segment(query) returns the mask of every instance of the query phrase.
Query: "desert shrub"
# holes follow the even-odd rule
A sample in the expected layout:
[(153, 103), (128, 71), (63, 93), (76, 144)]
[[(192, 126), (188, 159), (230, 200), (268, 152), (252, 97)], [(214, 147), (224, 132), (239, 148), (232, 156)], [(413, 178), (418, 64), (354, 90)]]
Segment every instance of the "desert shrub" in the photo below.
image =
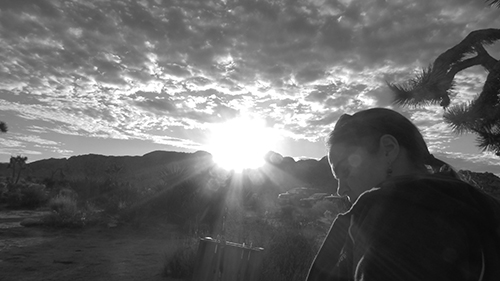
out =
[(326, 200), (322, 200), (315, 202), (311, 208), (305, 209), (304, 216), (305, 221), (308, 223), (314, 223), (323, 218), (323, 219), (327, 217), (331, 220), (333, 221), (333, 218), (338, 215), (339, 211), (337, 205), (334, 203), (330, 201)]
[(75, 180), (69, 182), (69, 186), (71, 186), (71, 189), (76, 193), (78, 197), (81, 202), (94, 201), (102, 195), (102, 192), (100, 191), (100, 187), (103, 183), (102, 181), (92, 180)]
[(79, 204), (83, 204), (90, 201), (95, 207), (111, 215), (115, 215), (121, 212), (135, 204), (142, 201), (148, 195), (145, 190), (132, 185), (129, 183), (123, 183), (110, 179), (105, 180), (84, 180), (72, 181), (68, 183), (71, 187), (70, 189), (77, 195)]
[(99, 207), (103, 209), (105, 213), (112, 214), (117, 214), (126, 208), (130, 207), (132, 205), (143, 197), (143, 195), (139, 189), (129, 184), (113, 184), (111, 188), (105, 193), (103, 193), (99, 200), (94, 200)]
[(18, 207), (21, 205), (22, 199), (22, 193), (20, 189), (18, 188), (8, 186), (7, 190), (3, 195), (2, 200), (3, 198), (3, 202), (7, 203), (10, 207)]
[(59, 195), (54, 198), (51, 199), (48, 204), (48, 207), (55, 212), (63, 216), (65, 216), (69, 217), (73, 216), (77, 213), (78, 209), (77, 207), (77, 203), (75, 199), (71, 197), (63, 195)]
[(287, 221), (291, 222), (294, 221), (294, 214), (296, 210), (296, 207), (291, 205), (284, 205), (286, 206), (282, 206), (278, 214), (279, 219), (280, 219), (283, 221)]
[(34, 208), (42, 206), (48, 199), (48, 195), (44, 185), (31, 183), (22, 182), (24, 183), (16, 183), (18, 184), (9, 183), (3, 188), (2, 201), (8, 203), (10, 207), (19, 208)]
[(61, 188), (58, 192), (58, 195), (74, 199), (76, 200), (77, 199), (77, 195), (75, 191), (70, 188), (64, 187), (65, 188)]
[(195, 269), (197, 256), (197, 251), (198, 239), (191, 238), (187, 240), (177, 249), (170, 255), (165, 255), (165, 263), (163, 269), (163, 276), (166, 277), (179, 278), (189, 280), (192, 276)]
[(44, 185), (36, 184), (29, 184), (29, 185), (23, 188), (21, 188), (21, 200), (20, 205), (23, 207), (34, 208), (39, 207), (46, 203), (48, 199), (48, 195)]
[(181, 182), (178, 185), (171, 187), (137, 202), (121, 212), (120, 213), (122, 219), (135, 223), (161, 218), (169, 222), (180, 226), (184, 229), (201, 213), (202, 209), (205, 204), (198, 199), (197, 192), (200, 186), (193, 182)]
[(316, 243), (314, 238), (307, 237), (295, 229), (280, 228), (276, 228), (272, 234), (270, 241), (265, 247), (265, 252), (261, 274), (261, 280), (276, 281), (305, 280), (308, 270), (319, 247)]
[(77, 227), (82, 227), (99, 223), (101, 218), (100, 212), (90, 203), (85, 204), (82, 208), (78, 208), (78, 205), (76, 199), (72, 197), (63, 195), (59, 195), (49, 200), (48, 206), (53, 212), (42, 219), (44, 225), (54, 227), (68, 227), (72, 228)]
[(3, 199), (7, 193), (8, 192), (7, 183), (3, 182), (0, 181), (0, 200), (4, 200)]
[(78, 220), (82, 225), (83, 226), (88, 226), (100, 224), (104, 223), (104, 215), (102, 211), (103, 210), (98, 209), (92, 202), (88, 202), (83, 205), (83, 206), (78, 212)]

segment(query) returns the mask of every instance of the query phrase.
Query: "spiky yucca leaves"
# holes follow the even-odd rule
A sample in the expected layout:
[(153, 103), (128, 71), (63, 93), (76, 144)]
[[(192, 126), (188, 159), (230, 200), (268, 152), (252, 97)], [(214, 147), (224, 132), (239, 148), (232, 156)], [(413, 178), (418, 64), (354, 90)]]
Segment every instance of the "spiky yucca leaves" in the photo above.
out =
[(474, 132), (473, 128), (479, 127), (481, 113), (478, 109), (475, 102), (473, 100), (472, 102), (456, 105), (450, 108), (445, 112), (443, 116), (445, 120), (451, 127), (456, 133), (461, 134), (469, 132)]
[(399, 84), (387, 83), (390, 89), (395, 94), (394, 103), (405, 106), (431, 105), (432, 104), (449, 104), (449, 97), (453, 90), (453, 80), (446, 77), (446, 72), (441, 69), (436, 69), (432, 64), (427, 68), (422, 70), (422, 72), (403, 84)]
[[(389, 88), (395, 95), (393, 103), (405, 106), (429, 105), (438, 103), (446, 109), (450, 104), (450, 96), (453, 96), (454, 78), (457, 73), (467, 68), (477, 65), (483, 66), (489, 73), (482, 91), (478, 97), (471, 102), (455, 106), (446, 110), (444, 116), (445, 121), (450, 124), (453, 130), (458, 133), (471, 132), (476, 134), (478, 146), (483, 150), (493, 151), (500, 156), (500, 62), (494, 58), (485, 50), (484, 45), (489, 45), (500, 39), (500, 29), (491, 28), (473, 31), (466, 36), (460, 43), (441, 54), (436, 59), (428, 68), (422, 70), (421, 74), (400, 85), (388, 83)], [(491, 3), (499, 3), (499, 1), (491, 1)]]
[[(394, 103), (406, 106), (411, 106), (435, 104), (439, 103), (443, 107), (448, 107), (450, 103), (450, 96), (453, 92), (453, 81), (456, 74), (465, 69), (479, 64), (489, 71), (492, 70), (498, 61), (489, 55), (483, 46), (491, 44), (500, 39), (500, 29), (483, 29), (470, 32), (458, 45), (449, 49), (436, 58), (432, 65), (425, 69), (418, 75), (405, 83), (401, 84), (388, 83), (390, 90), (395, 94)], [(474, 54), (477, 56), (469, 57)]]
[(480, 148), (485, 151), (490, 151), (494, 152), (497, 156), (500, 156), (500, 122), (496, 122), (498, 123), (494, 126), (487, 128), (488, 127), (482, 128), (481, 132), (477, 132), (478, 136), (477, 140), (479, 148)]
[(483, 107), (475, 101), (471, 102), (472, 103), (457, 105), (447, 110), (443, 116), (446, 122), (451, 126), (453, 130), (459, 134), (468, 132), (477, 134), (476, 142), (479, 148), (484, 151), (491, 151), (500, 157), (500, 107), (497, 105), (496, 107), (488, 108)]
[(477, 134), (477, 139), (478, 147), (485, 151), (491, 151), (500, 156), (500, 62), (498, 62), (489, 73), (482, 91), (478, 97), (472, 101), (468, 103), (455, 106), (448, 109), (443, 116), (445, 120), (452, 128), (455, 132), (460, 133), (471, 132)]
[(500, 8), (500, 0), (486, 0), (487, 4), (491, 6), (497, 6), (495, 7)]

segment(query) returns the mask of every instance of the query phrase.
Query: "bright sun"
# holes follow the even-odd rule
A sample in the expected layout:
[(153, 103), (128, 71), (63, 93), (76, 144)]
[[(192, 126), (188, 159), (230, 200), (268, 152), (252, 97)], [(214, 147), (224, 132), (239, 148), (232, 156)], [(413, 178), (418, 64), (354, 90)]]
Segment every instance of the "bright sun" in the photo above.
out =
[(264, 164), (264, 157), (267, 152), (272, 149), (273, 145), (277, 140), (277, 132), (274, 130), (265, 126), (264, 120), (246, 117), (240, 117), (228, 121), (224, 123), (215, 125), (211, 130), (211, 137), (208, 150), (212, 155), (215, 162), (221, 167), (228, 170), (240, 171), (247, 169), (258, 168)]

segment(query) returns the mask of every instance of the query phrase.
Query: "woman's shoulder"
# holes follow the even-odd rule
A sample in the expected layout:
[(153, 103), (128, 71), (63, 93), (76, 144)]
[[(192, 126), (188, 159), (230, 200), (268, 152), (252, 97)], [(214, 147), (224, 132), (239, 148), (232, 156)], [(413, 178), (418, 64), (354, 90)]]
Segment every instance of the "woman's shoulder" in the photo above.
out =
[(459, 187), (467, 187), (471, 185), (457, 178), (452, 177), (447, 175), (435, 174), (414, 174), (412, 175), (408, 175), (393, 177), (388, 179), (380, 184), (380, 186), (385, 188), (396, 187), (421, 186), (427, 186), (446, 187), (450, 186)]
[(391, 178), (385, 181), (378, 186), (362, 194), (355, 203), (352, 209), (365, 210), (375, 207), (384, 206), (390, 208), (400, 207), (401, 208), (421, 208), (430, 209), (438, 211), (447, 210), (461, 210), (468, 211), (479, 210), (484, 211), (486, 207), (491, 210), (500, 215), (500, 204), (495, 199), (476, 188), (461, 180), (447, 176), (435, 175), (409, 175)]
[(373, 189), (372, 191), (376, 191), (377, 196), (404, 196), (408, 194), (415, 197), (415, 193), (423, 195), (442, 196), (450, 196), (454, 197), (459, 196), (467, 196), (472, 192), (480, 191), (471, 185), (459, 179), (447, 176), (436, 174), (417, 174), (413, 175), (399, 176), (388, 179), (380, 184), (378, 188)]

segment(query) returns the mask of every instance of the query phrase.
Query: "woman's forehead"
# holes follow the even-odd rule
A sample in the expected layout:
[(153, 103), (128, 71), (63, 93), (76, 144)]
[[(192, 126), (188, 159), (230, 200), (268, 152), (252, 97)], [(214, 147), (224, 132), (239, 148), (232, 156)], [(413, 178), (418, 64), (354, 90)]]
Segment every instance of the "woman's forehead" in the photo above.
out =
[(333, 174), (337, 177), (339, 172), (345, 167), (359, 167), (363, 161), (364, 157), (366, 156), (363, 149), (358, 147), (350, 146), (343, 146), (332, 147), (330, 151), (329, 161), (332, 168)]
[(334, 165), (340, 161), (359, 151), (360, 150), (356, 147), (351, 145), (343, 144), (335, 144), (330, 147), (329, 154), (329, 160), (330, 164)]

